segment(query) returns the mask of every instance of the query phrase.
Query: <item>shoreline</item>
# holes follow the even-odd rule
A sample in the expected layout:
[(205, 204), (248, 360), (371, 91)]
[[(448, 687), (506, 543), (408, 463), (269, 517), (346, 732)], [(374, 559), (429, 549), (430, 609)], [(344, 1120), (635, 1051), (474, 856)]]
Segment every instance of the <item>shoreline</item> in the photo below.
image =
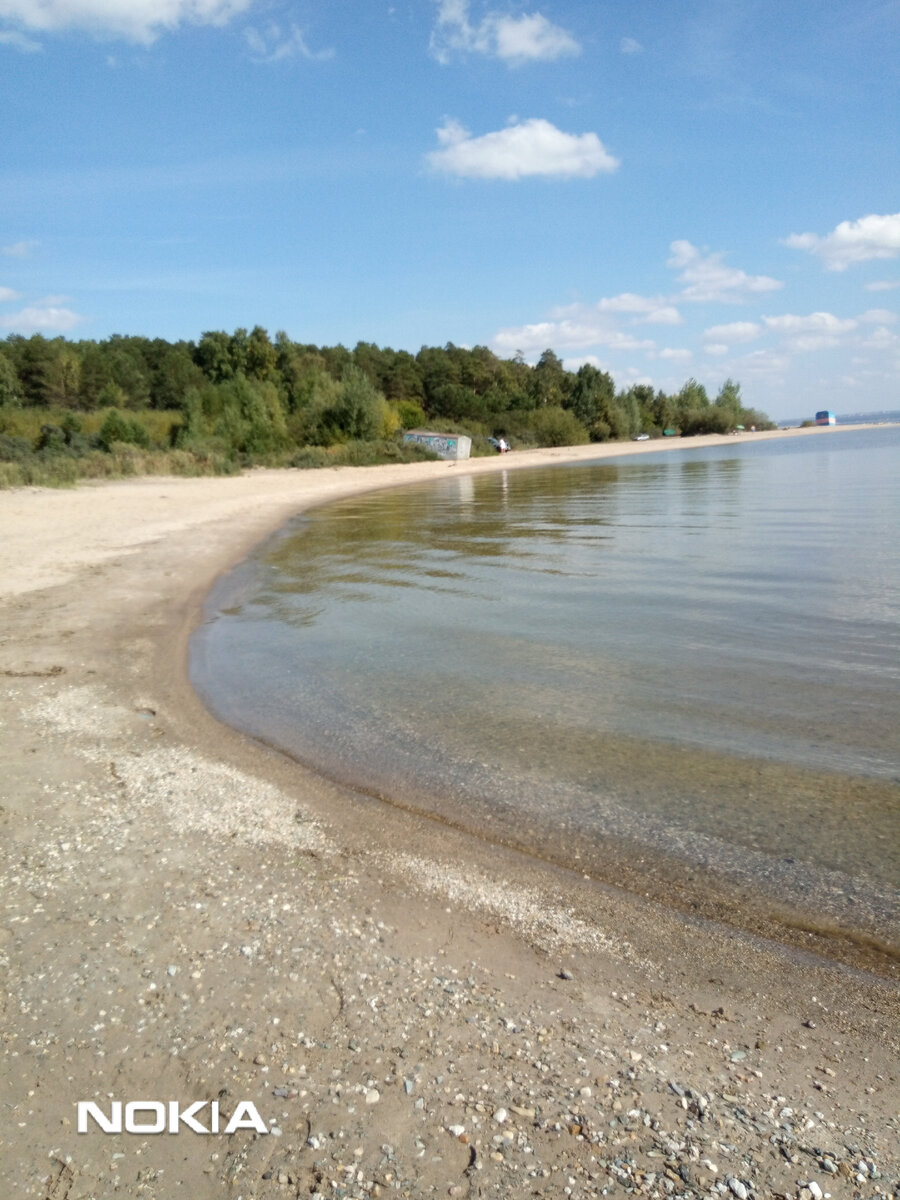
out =
[[(0, 949), (9, 964), (4, 1009), (4, 1097), (19, 1119), (0, 1139), (8, 1195), (172, 1195), (178, 1180), (195, 1197), (335, 1194), (332, 1177), (351, 1195), (526, 1194), (535, 1186), (587, 1196), (624, 1186), (622, 1172), (649, 1195), (662, 1194), (667, 1160), (689, 1195), (706, 1195), (732, 1177), (761, 1194), (796, 1194), (800, 1175), (824, 1180), (832, 1195), (887, 1195), (889, 1173), (900, 1169), (895, 1140), (897, 1071), (883, 1056), (897, 1040), (897, 987), (703, 920), (678, 918), (646, 899), (532, 862), (346, 791), (217, 723), (186, 681), (187, 639), (213, 581), (296, 511), (340, 497), (441, 476), (656, 452), (671, 445), (652, 442), (515, 453), (501, 458), (309, 472), (257, 471), (231, 478), (151, 479), (1, 493), (4, 636), (0, 643), (5, 911)], [(282, 1133), (266, 1139), (243, 1130), (219, 1141), (75, 1133), (74, 1103), (101, 1097), (211, 1099), (224, 1088), (232, 1100), (252, 1099)], [(802, 1139), (793, 1122), (768, 1117), (776, 1093), (814, 1125), (837, 1173), (798, 1150), (795, 1163), (771, 1150), (770, 1137)], [(841, 1131), (846, 1126), (880, 1172), (861, 1185)], [(640, 1164), (623, 1160), (633, 1110), (646, 1134)], [(838, 427), (743, 435), (758, 438), (840, 433)], [(734, 441), (723, 436), (674, 443), (681, 450)], [(720, 1125), (702, 1125), (710, 1105)], [(721, 1144), (741, 1149), (731, 1163)]]

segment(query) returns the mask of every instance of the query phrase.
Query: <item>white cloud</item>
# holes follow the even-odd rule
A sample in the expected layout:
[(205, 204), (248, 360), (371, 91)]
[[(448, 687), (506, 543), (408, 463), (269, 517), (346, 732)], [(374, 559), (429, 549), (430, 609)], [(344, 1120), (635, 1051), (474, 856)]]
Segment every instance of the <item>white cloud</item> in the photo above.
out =
[(584, 356), (568, 357), (563, 359), (563, 365), (566, 370), (573, 373), (577, 372), (581, 366), (588, 365), (605, 372), (609, 370), (609, 366), (596, 355), (586, 355)]
[(442, 172), (468, 178), (517, 180), (529, 176), (565, 178), (577, 177), (588, 178), (602, 172), (615, 171), (620, 161), (609, 154), (595, 133), (567, 134), (544, 119), (533, 118), (513, 124), (505, 129), (475, 137), (456, 121), (449, 119), (436, 131), (441, 148), (426, 156), (431, 167)]
[(762, 320), (767, 328), (782, 335), (787, 346), (791, 349), (802, 351), (811, 351), (828, 348), (837, 344), (843, 336), (854, 331), (858, 326), (858, 321), (851, 318), (842, 319), (826, 312), (816, 312), (803, 316), (792, 314), (786, 314), (775, 317), (763, 317)]
[(23, 240), (18, 242), (9, 244), (0, 248), (0, 252), (7, 257), (19, 258), (23, 259), (29, 257), (31, 252), (40, 243), (36, 240)]
[(657, 357), (674, 362), (689, 362), (693, 357), (692, 350), (681, 348), (663, 348)]
[(512, 354), (519, 350), (524, 354), (540, 352), (549, 347), (557, 349), (578, 349), (600, 345), (604, 345), (617, 350), (652, 350), (655, 346), (654, 341), (637, 338), (598, 316), (594, 321), (568, 319), (542, 322), (499, 330), (492, 340), (499, 352)]
[(291, 25), (287, 30), (274, 23), (269, 23), (263, 30), (248, 26), (244, 31), (244, 36), (254, 61), (260, 63), (274, 63), (298, 57), (318, 61), (326, 60), (333, 57), (333, 50), (312, 51), (307, 44), (302, 31), (297, 25)]
[(497, 55), (507, 63), (518, 64), (534, 60), (551, 60), (580, 53), (580, 46), (571, 35), (561, 28), (550, 23), (539, 13), (516, 18), (500, 16), (490, 19), (493, 27)]
[(715, 356), (725, 356), (729, 351), (729, 345), (722, 343), (707, 343), (704, 348), (707, 354)]
[(883, 350), (892, 350), (900, 346), (900, 336), (883, 325), (877, 328), (868, 336), (858, 344), (868, 349)]
[(807, 333), (826, 333), (832, 335), (840, 335), (854, 330), (857, 326), (857, 321), (852, 318), (839, 318), (828, 312), (816, 312), (804, 316), (793, 314), (785, 314), (773, 317), (763, 316), (763, 321), (767, 328), (788, 334)]
[(677, 240), (670, 245), (671, 256), (666, 265), (680, 271), (679, 279), (685, 286), (680, 294), (683, 299), (698, 302), (716, 301), (743, 302), (749, 295), (778, 290), (783, 286), (780, 281), (764, 276), (751, 276), (739, 269), (727, 267), (723, 264), (724, 252), (710, 253), (702, 251), (685, 240)]
[(0, 45), (8, 45), (13, 47), (23, 53), (34, 53), (42, 51), (43, 47), (40, 43), (17, 31), (0, 31)]
[(79, 29), (104, 36), (121, 37), (135, 42), (150, 43), (162, 32), (175, 29), (183, 24), (206, 25), (223, 25), (252, 5), (253, 0), (0, 0), (0, 19), (32, 31), (53, 32), (69, 29)]
[(859, 320), (861, 322), (879, 324), (892, 324), (898, 320), (898, 316), (894, 311), (886, 309), (870, 309), (860, 315)]
[(570, 33), (549, 21), (539, 12), (516, 17), (491, 11), (478, 24), (471, 24), (468, 0), (438, 0), (439, 8), (437, 23), (432, 35), (430, 46), (432, 54), (442, 63), (448, 62), (454, 53), (477, 53), (499, 58), (513, 67), (531, 61), (550, 61), (580, 53), (580, 45)]
[(592, 314), (603, 313), (621, 313), (635, 316), (635, 323), (675, 325), (682, 323), (682, 318), (678, 309), (668, 303), (664, 296), (647, 297), (632, 293), (622, 293), (616, 296), (603, 298), (593, 305), (577, 304), (558, 307), (550, 311), (549, 316), (554, 319), (565, 318), (591, 319)]
[[(713, 342), (724, 342), (728, 345), (750, 341), (755, 339), (761, 335), (762, 327), (754, 322), (734, 322), (726, 324), (713, 326), (704, 331), (703, 336), (704, 340), (709, 340)], [(711, 346), (706, 348), (712, 352)]]
[(66, 333), (81, 323), (85, 318), (70, 309), (51, 302), (63, 300), (63, 297), (49, 297), (15, 313), (0, 315), (0, 327), (24, 334), (39, 332)]
[(0, 303), (6, 303), (15, 300), (19, 298), (19, 294), (12, 289), (4, 286), (0, 286)]
[(629, 37), (623, 37), (620, 43), (620, 53), (628, 55), (642, 53), (643, 47), (636, 39)]
[(785, 372), (791, 367), (791, 359), (782, 353), (768, 349), (760, 349), (743, 356), (737, 362), (737, 369), (752, 375), (768, 376)]
[(865, 290), (872, 291), (890, 291), (900, 288), (900, 280), (895, 281), (885, 280), (881, 281), (871, 282), (865, 285)]
[(900, 213), (885, 215), (868, 215), (856, 221), (843, 221), (829, 234), (821, 236), (811, 233), (793, 234), (783, 240), (784, 244), (793, 248), (806, 250), (819, 256), (829, 270), (842, 271), (852, 264), (869, 260), (892, 258), (900, 255)]

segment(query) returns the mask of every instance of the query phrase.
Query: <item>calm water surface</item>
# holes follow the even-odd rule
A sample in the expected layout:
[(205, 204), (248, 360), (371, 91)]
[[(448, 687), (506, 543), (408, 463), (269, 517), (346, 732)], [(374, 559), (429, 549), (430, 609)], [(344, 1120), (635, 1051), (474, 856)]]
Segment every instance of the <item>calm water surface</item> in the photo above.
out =
[(216, 715), (342, 781), (607, 879), (680, 862), (685, 890), (720, 877), (790, 911), (890, 940), (896, 931), (900, 869), (900, 429), (884, 428), (665, 453), (622, 460), (466, 477), (360, 497), (299, 516), (218, 586), (191, 647), (194, 684)]

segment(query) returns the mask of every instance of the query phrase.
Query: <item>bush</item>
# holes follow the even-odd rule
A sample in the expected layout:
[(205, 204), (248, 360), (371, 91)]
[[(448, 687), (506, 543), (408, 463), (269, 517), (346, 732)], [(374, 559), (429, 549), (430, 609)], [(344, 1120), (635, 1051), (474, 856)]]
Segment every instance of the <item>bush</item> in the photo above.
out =
[(99, 432), (99, 441), (102, 448), (109, 453), (115, 443), (127, 444), (145, 448), (150, 448), (150, 438), (145, 428), (137, 421), (125, 416), (114, 408), (108, 411)]
[(0, 434), (0, 462), (13, 463), (24, 463), (33, 458), (33, 450), (31, 441), (27, 438)]
[(372, 441), (352, 441), (327, 447), (304, 446), (290, 458), (288, 465), (295, 468), (310, 469), (340, 466), (364, 466), (437, 460), (438, 455), (417, 443), (403, 443), (389, 439)]
[(532, 430), (539, 446), (565, 446), (585, 444), (589, 441), (589, 435), (583, 424), (571, 412), (560, 407), (551, 405), (535, 410), (531, 418)]

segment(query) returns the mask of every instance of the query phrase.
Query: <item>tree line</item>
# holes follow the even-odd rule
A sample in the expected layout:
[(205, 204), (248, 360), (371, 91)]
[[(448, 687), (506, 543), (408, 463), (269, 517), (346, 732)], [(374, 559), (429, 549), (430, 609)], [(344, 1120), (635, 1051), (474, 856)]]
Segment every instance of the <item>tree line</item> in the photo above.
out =
[(424, 347), (416, 354), (361, 342), (353, 349), (305, 344), (256, 328), (206, 332), (195, 342), (117, 335), (99, 341), (12, 335), (0, 343), (0, 464), (92, 457), (100, 472), (99, 454), (138, 454), (176, 453), (169, 470), (230, 470), (255, 463), (301, 465), (398, 457), (401, 431), (421, 427), (471, 434), (475, 453), (489, 451), (488, 435), (505, 436), (516, 445), (565, 445), (675, 432), (685, 436), (770, 424), (765, 416), (743, 406), (738, 383), (727, 379), (713, 400), (694, 378), (672, 395), (642, 384), (618, 391), (610, 375), (589, 364), (568, 372), (552, 349), (545, 350), (536, 364), (499, 358), (486, 347)]

